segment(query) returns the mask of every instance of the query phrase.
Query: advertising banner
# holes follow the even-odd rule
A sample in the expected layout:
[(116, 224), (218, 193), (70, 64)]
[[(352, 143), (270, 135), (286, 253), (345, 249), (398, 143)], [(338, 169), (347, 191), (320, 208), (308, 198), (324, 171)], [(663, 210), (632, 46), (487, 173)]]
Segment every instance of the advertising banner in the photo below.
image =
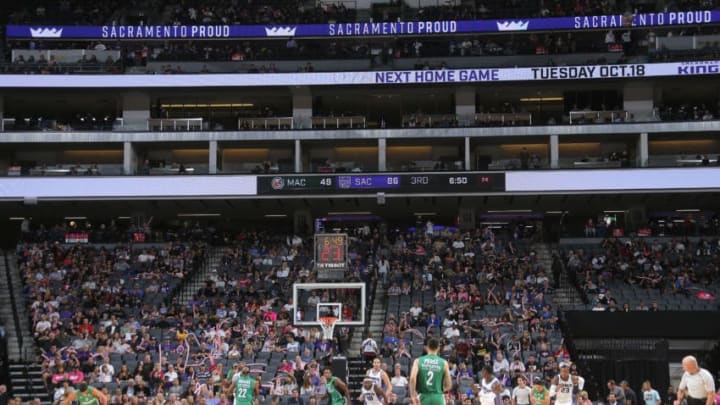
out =
[(464, 84), (473, 83), (572, 80), (628, 79), (660, 77), (681, 77), (720, 74), (720, 61), (699, 61), (692, 62), (610, 65), (562, 66), (510, 68), (483, 68), (365, 72), (266, 73), (216, 74), (129, 75), (0, 75), (0, 88), (66, 88), (70, 87), (85, 88), (174, 88), (215, 87), (335, 86), (352, 85), (444, 84)]
[(346, 37), (438, 35), (534, 31), (619, 29), (624, 28), (660, 27), (669, 26), (715, 24), (720, 23), (720, 10), (701, 10), (695, 11), (605, 15), (568, 17), (508, 19), (425, 21), (364, 22), (282, 25), (182, 25), (175, 26), (145, 25), (73, 26), (51, 25), (7, 25), (7, 37), (11, 39), (35, 38), (52, 39), (89, 39), (93, 40), (108, 39), (128, 40), (163, 39), (199, 39), (297, 37)]

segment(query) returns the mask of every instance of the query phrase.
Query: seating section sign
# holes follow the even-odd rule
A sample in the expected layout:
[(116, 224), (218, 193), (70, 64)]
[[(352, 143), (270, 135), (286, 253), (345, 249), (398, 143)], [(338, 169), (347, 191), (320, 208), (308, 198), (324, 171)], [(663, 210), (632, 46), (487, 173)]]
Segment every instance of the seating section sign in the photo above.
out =
[(56, 39), (189, 39), (323, 37), (413, 36), (418, 35), (427, 36), (457, 34), (564, 30), (592, 30), (713, 24), (720, 23), (720, 10), (700, 10), (692, 11), (605, 15), (543, 18), (425, 21), (358, 22), (319, 24), (271, 25), (179, 25), (175, 26), (155, 25), (64, 26), (58, 25), (7, 25), (7, 37), (11, 39), (33, 38)]

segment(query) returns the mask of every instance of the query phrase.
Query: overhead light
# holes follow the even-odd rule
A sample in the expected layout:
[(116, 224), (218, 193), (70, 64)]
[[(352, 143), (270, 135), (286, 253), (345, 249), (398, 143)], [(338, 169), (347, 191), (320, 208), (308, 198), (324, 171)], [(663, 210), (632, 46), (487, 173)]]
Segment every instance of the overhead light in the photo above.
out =
[(219, 217), (222, 215), (219, 213), (180, 213), (176, 215), (179, 217)]
[(372, 213), (368, 211), (339, 211), (337, 212), (328, 212), (328, 215), (369, 215)]
[(489, 210), (486, 212), (491, 213), (531, 213), (532, 211), (533, 210), (525, 209), (511, 209), (507, 210)]
[(23, 217), (9, 217), (9, 220), (12, 221), (22, 221), (26, 219)]
[(626, 210), (605, 210), (602, 212), (607, 213), (624, 213), (628, 211)]
[(64, 217), (65, 220), (84, 220), (88, 218), (84, 216), (67, 216), (69, 217)]
[(129, 216), (120, 216), (118, 217), (117, 218), (117, 219), (122, 220), (128, 220), (132, 218)]
[(564, 97), (528, 97), (524, 98), (520, 98), (521, 103), (522, 102), (557, 102), (564, 101)]
[(700, 212), (700, 209), (677, 209), (674, 211), (679, 212)]
[(568, 213), (568, 211), (547, 211), (544, 213), (554, 215), (558, 215), (566, 213)]
[(287, 214), (265, 214), (264, 217), (267, 218), (286, 218), (287, 216)]
[(412, 214), (415, 216), (435, 216), (438, 214), (435, 212), (416, 212)]
[(672, 222), (677, 223), (683, 223), (686, 221), (681, 219), (675, 219), (677, 220), (673, 220)]

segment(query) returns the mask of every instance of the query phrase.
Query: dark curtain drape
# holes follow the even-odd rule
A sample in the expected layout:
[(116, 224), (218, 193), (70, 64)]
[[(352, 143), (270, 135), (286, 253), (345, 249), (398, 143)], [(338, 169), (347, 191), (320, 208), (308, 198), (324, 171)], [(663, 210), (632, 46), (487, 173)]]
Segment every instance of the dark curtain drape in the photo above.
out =
[(627, 380), (631, 387), (640, 398), (642, 383), (646, 380), (650, 380), (654, 388), (660, 393), (665, 393), (670, 383), (668, 364), (666, 361), (659, 361), (640, 359), (616, 359), (609, 361), (605, 360), (599, 361), (593, 360), (585, 361), (585, 365), (591, 370), (599, 383), (599, 388), (602, 392), (589, 394), (599, 400), (605, 400), (608, 394), (607, 388), (605, 384), (608, 380), (613, 379), (619, 384), (621, 380)]

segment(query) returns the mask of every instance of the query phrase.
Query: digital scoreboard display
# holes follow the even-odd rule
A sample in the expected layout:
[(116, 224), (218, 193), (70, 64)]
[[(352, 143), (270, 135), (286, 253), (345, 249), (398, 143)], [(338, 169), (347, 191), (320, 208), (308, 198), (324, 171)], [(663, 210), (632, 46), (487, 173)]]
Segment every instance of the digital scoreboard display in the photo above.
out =
[(382, 192), (409, 193), (416, 193), (501, 192), (505, 191), (505, 174), (501, 172), (457, 172), (459, 173), (373, 174), (357, 174), (258, 176), (258, 195), (304, 194), (336, 194)]
[(335, 270), (344, 272), (347, 267), (347, 256), (348, 238), (347, 234), (316, 234), (314, 239), (315, 247), (315, 268), (318, 270)]

